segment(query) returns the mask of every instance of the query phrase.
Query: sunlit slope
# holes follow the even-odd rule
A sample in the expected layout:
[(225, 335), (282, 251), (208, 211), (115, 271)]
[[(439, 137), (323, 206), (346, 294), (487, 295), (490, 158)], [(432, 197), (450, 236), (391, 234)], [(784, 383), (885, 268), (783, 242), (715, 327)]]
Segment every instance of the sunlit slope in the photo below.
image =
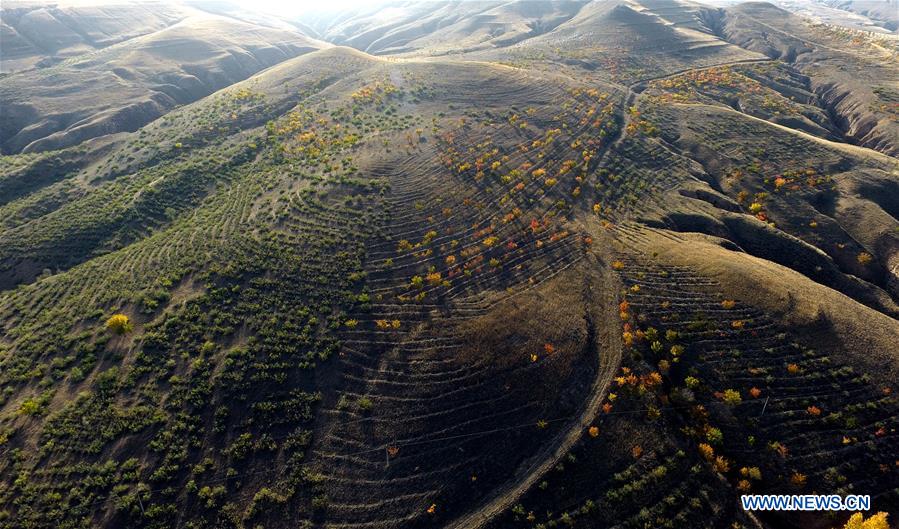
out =
[(103, 49), (82, 54), (53, 66), (14, 73), (0, 80), (0, 96), (4, 109), (0, 132), (3, 152), (42, 151), (67, 147), (98, 136), (123, 131), (132, 131), (164, 114), (177, 105), (191, 102), (284, 60), (329, 45), (308, 38), (296, 31), (266, 27), (196, 11), (169, 27)]
[(175, 4), (164, 2), (149, 2), (138, 5), (117, 4), (103, 5), (72, 5), (68, 3), (47, 5), (27, 2), (6, 2), (0, 12), (0, 43), (3, 49), (3, 73), (50, 65), (58, 61), (102, 48), (139, 36), (161, 30), (187, 17), (191, 10)]
[(374, 8), (360, 8), (345, 14), (312, 12), (301, 17), (302, 21), (317, 29), (325, 39), (376, 54), (419, 53), (426, 55), (456, 54), (473, 50), (506, 46), (548, 31), (571, 18), (588, 3), (580, 0), (557, 0), (542, 2), (495, 1), (457, 1), (433, 3), (393, 2)]
[[(309, 483), (289, 497), (285, 520), (319, 518), (323, 495), (335, 500), (327, 518), (344, 524), (356, 520), (417, 519), (428, 514), (419, 505), (436, 493), (477, 501), (465, 488), (471, 476), (448, 480), (448, 467), (471, 464), (486, 489), (507, 480), (523, 460), (564, 434), (588, 387), (591, 373), (572, 365), (599, 366), (594, 326), (603, 326), (588, 295), (572, 293), (564, 326), (550, 339), (559, 352), (538, 364), (513, 349), (492, 351), (496, 358), (485, 363), (466, 337), (492, 332), (495, 301), (550, 280), (585, 258), (583, 238), (566, 225), (578, 164), (595, 165), (581, 153), (607, 148), (617, 128), (613, 114), (617, 95), (547, 77), (543, 83), (506, 67), (452, 63), (391, 64), (342, 48), (309, 54), (172, 113), (135, 134), (123, 136), (111, 155), (102, 148), (84, 153), (86, 169), (34, 192), (60, 191), (64, 197), (58, 210), (38, 213), (3, 233), (12, 259), (28, 251), (35, 261), (68, 262), (72, 269), (35, 280), (5, 295), (4, 386), (20, 388), (3, 403), (4, 444), (32, 451), (44, 445), (47, 458), (8, 463), (42, 476), (28, 486), (4, 484), (4, 503), (37, 525), (52, 519), (51, 492), (69, 489), (67, 517), (103, 523), (169, 524), (182, 513), (197, 516), (191, 473), (238, 471), (256, 477), (230, 499), (250, 519), (267, 519), (256, 493), (272, 479)], [(396, 427), (377, 435), (441, 439), (452, 431), (471, 436), (491, 423), (504, 425), (493, 438), (473, 435), (477, 442), (510, 443), (516, 450), (482, 450), (454, 462), (424, 457), (432, 472), (408, 461), (392, 467), (397, 477), (363, 489), (364, 468), (340, 466), (351, 438), (375, 448), (383, 441), (348, 429), (360, 413), (376, 423), (405, 417)], [(136, 512), (115, 509), (110, 487), (71, 489), (71, 468), (89, 454), (129, 458), (128, 468), (146, 468), (153, 489), (180, 481), (182, 491), (144, 499), (143, 486), (124, 473), (116, 481), (133, 489)], [(489, 136), (510, 158), (491, 167), (489, 179), (450, 161)], [(418, 502), (354, 507), (351, 495), (387, 495), (393, 489), (418, 497)], [(109, 309), (126, 313), (135, 328), (123, 337), (110, 338), (104, 324)], [(560, 316), (525, 310), (520, 331), (535, 348), (550, 349), (525, 321)], [(461, 308), (428, 332), (427, 305)], [(51, 376), (57, 382), (43, 388), (34, 375), (60, 354), (67, 358)], [(514, 425), (548, 421), (544, 437), (517, 436)], [(366, 383), (374, 368), (408, 380)], [(502, 164), (531, 168), (512, 179), (500, 178)], [(543, 176), (564, 169), (570, 176), (557, 186)], [(519, 119), (507, 106), (515, 100), (529, 109)], [(195, 457), (222, 462), (191, 470)], [(240, 448), (255, 437), (266, 440), (264, 446)], [(112, 169), (113, 160), (130, 158), (130, 166)], [(346, 365), (331, 356), (362, 355)], [(422, 239), (439, 251), (421, 255)], [(570, 100), (566, 113), (555, 110), (560, 99)], [(397, 392), (397, 385), (417, 387), (416, 393)], [(101, 467), (78, 467), (94, 477)], [(223, 515), (212, 508), (209, 521)], [(458, 183), (444, 191), (448, 178)]]
[(698, 29), (698, 20), (690, 13), (691, 5), (672, 2), (666, 5), (657, 13), (650, 2), (645, 6), (635, 2), (602, 1), (588, 3), (574, 17), (551, 30), (503, 48), (474, 54), (518, 65), (537, 67), (548, 64), (565, 66), (587, 71), (592, 75), (626, 84), (662, 76), (691, 68), (736, 62), (757, 60), (763, 56), (734, 45)]
[(808, 89), (819, 98), (823, 107), (831, 113), (847, 141), (893, 155), (897, 155), (896, 139), (899, 135), (896, 105), (899, 100), (899, 82), (896, 77), (897, 48), (895, 40), (865, 32), (812, 23), (766, 3), (752, 2), (717, 12), (709, 12), (707, 17), (710, 27), (728, 41), (792, 65), (807, 78)]
[[(355, 45), (385, 44), (383, 56), (335, 45), (288, 59), (129, 131), (100, 136), (63, 149), (0, 157), (0, 454), (0, 522), (0, 528), (39, 527), (462, 529), (563, 527), (612, 528), (834, 527), (845, 519), (824, 513), (745, 513), (737, 501), (743, 493), (872, 493), (875, 511), (899, 510), (897, 368), (898, 160), (852, 139), (801, 61), (774, 60), (754, 37), (740, 43), (721, 32), (728, 13), (667, 1), (523, 5), (516, 2), (435, 5), (427, 34), (408, 42), (399, 27), (417, 28), (410, 4), (393, 29), (375, 25), (365, 9), (308, 25), (363, 36)], [(451, 53), (439, 30), (472, 36), (471, 51)]]

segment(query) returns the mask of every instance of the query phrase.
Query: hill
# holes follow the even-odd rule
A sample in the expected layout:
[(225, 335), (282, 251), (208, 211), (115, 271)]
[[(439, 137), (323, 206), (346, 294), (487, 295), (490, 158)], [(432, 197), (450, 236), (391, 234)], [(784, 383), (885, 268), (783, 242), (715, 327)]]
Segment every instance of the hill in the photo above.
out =
[[(0, 157), (0, 476), (0, 527), (287, 528), (704, 528), (829, 529), (844, 524), (849, 513), (745, 512), (738, 502), (743, 493), (871, 493), (875, 511), (899, 513), (899, 404), (895, 397), (899, 333), (899, 169), (884, 112), (844, 100), (888, 93), (876, 88), (830, 102), (829, 85), (884, 78), (891, 66), (879, 40), (866, 40), (867, 58), (839, 37), (765, 3), (718, 10), (687, 2), (578, 2), (433, 4), (391, 4), (395, 17), (381, 21), (368, 9), (304, 17), (302, 26), (334, 42), (291, 58), (272, 55), (271, 66), (162, 110), (159, 117), (53, 150), (34, 149)], [(244, 39), (229, 28), (250, 26), (255, 39), (297, 34), (270, 18), (225, 15), (230, 8), (205, 6), (198, 42)], [(110, 59), (162, 42), (185, 22), (78, 58), (95, 79)], [(213, 47), (176, 39), (158, 70), (219, 56)], [(91, 121), (103, 113), (83, 101), (104, 104), (86, 83), (59, 99)], [(4, 77), (6, 93), (25, 101), (28, 75), (47, 74), (54, 66)], [(851, 127), (851, 109), (879, 124), (864, 134)], [(469, 37), (456, 51), (445, 39)]]
[(830, 0), (826, 3), (836, 8), (866, 16), (889, 31), (896, 31), (899, 27), (899, 4), (892, 0), (882, 2), (870, 0)]
[(812, 23), (766, 3), (745, 3), (725, 12), (707, 13), (708, 24), (724, 38), (739, 45), (791, 64), (802, 74), (806, 76), (809, 89), (819, 97), (823, 107), (834, 116), (835, 121), (845, 134), (847, 141), (872, 148), (895, 156), (897, 152), (896, 139), (899, 135), (895, 113), (897, 93), (893, 64), (897, 56), (896, 42), (888, 38), (859, 31)]
[[(307, 37), (295, 29), (272, 28), (182, 7), (179, 19), (155, 31), (148, 27), (135, 30), (147, 33), (129, 38), (118, 36), (121, 41), (111, 46), (109, 40), (94, 44), (96, 50), (84, 43), (53, 50), (53, 57), (57, 60), (71, 54), (70, 58), (8, 75), (0, 79), (0, 102), (5, 106), (0, 128), (3, 153), (46, 151), (71, 146), (92, 138), (121, 131), (133, 131), (164, 114), (176, 106), (194, 101), (284, 60), (328, 45)], [(153, 9), (138, 4), (132, 7), (119, 6), (117, 11), (100, 16), (89, 10), (67, 12), (63, 18), (87, 36), (104, 31), (102, 26), (92, 27), (92, 21), (112, 19), (126, 23), (130, 17), (143, 19), (143, 9)], [(26, 22), (48, 10), (31, 10), (16, 20), (19, 31), (25, 31)], [(33, 27), (34, 31), (46, 36), (57, 35), (49, 28)], [(53, 36), (59, 46), (65, 39), (61, 36)], [(21, 47), (13, 46), (13, 58)]]
[(2, 74), (40, 66), (45, 67), (70, 57), (76, 56), (166, 28), (188, 16), (189, 11), (180, 6), (165, 2), (155, 2), (134, 6), (122, 4), (74, 5), (42, 4), (38, 2), (6, 2), (0, 11), (2, 19), (0, 38), (4, 51)]
[(435, 4), (408, 2), (389, 3), (368, 10), (347, 14), (310, 13), (299, 19), (320, 31), (327, 40), (377, 54), (420, 53), (431, 55), (442, 55), (495, 47), (503, 47), (551, 30), (575, 16), (587, 3), (581, 0), (554, 0), (542, 2), (466, 1), (446, 2)]

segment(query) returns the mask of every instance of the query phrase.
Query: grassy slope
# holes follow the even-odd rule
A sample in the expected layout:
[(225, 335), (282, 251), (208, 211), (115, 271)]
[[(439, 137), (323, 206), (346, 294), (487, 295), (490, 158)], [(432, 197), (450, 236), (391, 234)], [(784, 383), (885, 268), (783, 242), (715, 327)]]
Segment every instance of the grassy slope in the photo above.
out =
[[(895, 158), (831, 142), (840, 133), (791, 65), (746, 65), (759, 57), (702, 33), (695, 8), (592, 5), (552, 31), (507, 48), (447, 59), (385, 61), (344, 47), (309, 53), (170, 113), (131, 134), (121, 134), (60, 151), (5, 157), (0, 187), (3, 339), (0, 343), (0, 477), (0, 526), (236, 526), (427, 527), (476, 520), (478, 526), (520, 527), (571, 522), (588, 527), (717, 527), (753, 523), (733, 503), (740, 487), (759, 491), (810, 490), (877, 491), (876, 508), (895, 509), (895, 398), (889, 392), (896, 308), (889, 269), (896, 259), (894, 206), (885, 192), (895, 181)], [(823, 516), (763, 518), (770, 527), (829, 527)], [(103, 322), (116, 311), (129, 315), (135, 330), (123, 336), (110, 335)], [(726, 388), (740, 393), (740, 403), (723, 404)], [(571, 41), (596, 53), (572, 55)], [(713, 234), (721, 239), (676, 234), (677, 230)], [(761, 481), (740, 472), (757, 465)]]

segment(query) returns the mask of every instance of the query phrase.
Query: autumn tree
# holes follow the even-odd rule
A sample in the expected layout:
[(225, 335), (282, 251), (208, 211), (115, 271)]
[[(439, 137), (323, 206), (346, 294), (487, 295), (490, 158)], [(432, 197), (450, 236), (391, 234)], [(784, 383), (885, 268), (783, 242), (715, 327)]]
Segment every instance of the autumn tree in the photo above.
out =
[(732, 389), (728, 389), (723, 392), (722, 400), (726, 403), (730, 405), (736, 405), (742, 403), (741, 393), (737, 390)]
[(889, 529), (888, 514), (884, 512), (880, 512), (871, 516), (866, 520), (861, 512), (857, 512), (850, 517), (843, 529)]
[(129, 316), (120, 313), (112, 316), (106, 321), (106, 328), (115, 334), (122, 335), (131, 332), (133, 328), (133, 325), (130, 321)]

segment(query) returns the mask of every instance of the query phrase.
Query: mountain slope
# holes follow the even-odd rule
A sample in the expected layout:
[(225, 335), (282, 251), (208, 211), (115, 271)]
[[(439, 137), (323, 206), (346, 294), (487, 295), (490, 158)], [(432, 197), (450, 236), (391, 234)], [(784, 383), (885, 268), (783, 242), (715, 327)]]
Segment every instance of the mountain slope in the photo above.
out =
[(15, 73), (0, 79), (0, 99), (5, 109), (0, 126), (3, 152), (35, 152), (67, 147), (97, 136), (123, 131), (132, 131), (164, 114), (177, 105), (191, 102), (284, 60), (328, 45), (291, 30), (269, 28), (218, 16), (194, 12), (175, 23), (156, 32), (126, 40), (113, 46), (86, 53), (52, 66)]
[(44, 5), (27, 2), (9, 2), (0, 11), (1, 24), (0, 41), (4, 50), (2, 73), (8, 73), (37, 66), (45, 67), (69, 57), (75, 56), (164, 29), (188, 16), (191, 12), (178, 5), (165, 2), (153, 2), (132, 6), (124, 4), (96, 5)]
[(857, 31), (814, 24), (766, 3), (751, 2), (717, 13), (709, 13), (710, 24), (728, 41), (794, 65), (798, 71), (807, 76), (809, 89), (820, 98), (822, 106), (828, 110), (849, 141), (892, 155), (897, 153), (896, 139), (899, 135), (897, 127), (896, 102), (899, 90), (894, 67), (897, 55), (896, 42), (877, 36)]
[(506, 46), (524, 39), (547, 32), (575, 16), (588, 3), (581, 0), (554, 0), (542, 2), (478, 1), (444, 2), (434, 4), (410, 2), (392, 2), (349, 14), (332, 14), (312, 12), (303, 16), (300, 20), (318, 29), (326, 40), (354, 47), (373, 54), (422, 53), (428, 55), (443, 55)]
[[(341, 31), (358, 46), (376, 48), (387, 57), (333, 45), (290, 58), (136, 127), (57, 150), (5, 155), (0, 165), (0, 527), (329, 528), (338, 529), (612, 527), (829, 529), (846, 518), (825, 513), (747, 513), (738, 504), (741, 493), (871, 493), (876, 511), (899, 511), (899, 403), (895, 395), (899, 325), (899, 159), (853, 141), (818, 91), (825, 73), (804, 60), (774, 60), (812, 47), (775, 8), (753, 4), (725, 12), (669, 1), (471, 5), (439, 4), (417, 25), (413, 7), (382, 25), (364, 10), (305, 22), (317, 32)], [(212, 33), (248, 24), (234, 16), (202, 15)], [(472, 50), (451, 54), (440, 30), (471, 36)], [(182, 40), (176, 59), (216, 53)], [(839, 60), (856, 52), (838, 40), (823, 42)], [(260, 19), (262, 36), (294, 34)], [(761, 32), (740, 10), (780, 30)], [(493, 39), (482, 29), (503, 20)]]

